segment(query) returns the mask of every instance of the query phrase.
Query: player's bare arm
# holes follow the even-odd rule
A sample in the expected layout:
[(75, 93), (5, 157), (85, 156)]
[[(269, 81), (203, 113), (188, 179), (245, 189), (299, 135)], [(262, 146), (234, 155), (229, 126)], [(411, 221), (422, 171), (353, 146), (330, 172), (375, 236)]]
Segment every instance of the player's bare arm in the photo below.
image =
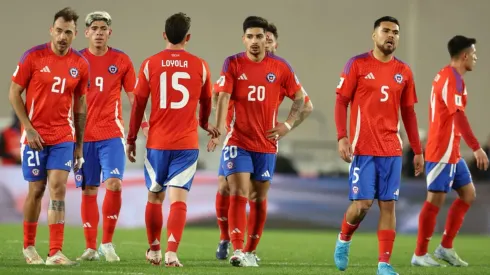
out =
[(134, 104), (132, 105), (132, 109), (130, 119), (130, 127), (128, 135), (127, 146), (126, 153), (128, 158), (132, 163), (136, 162), (136, 147), (135, 142), (139, 127), (140, 126), (144, 116), (144, 112), (148, 101), (148, 97), (142, 96), (134, 93)]
[(291, 130), (295, 129), (296, 128), (305, 120), (307, 119), (312, 112), (313, 110), (313, 105), (311, 101), (311, 100), (304, 104), (304, 106), (301, 112), (300, 113), (299, 117), (294, 123)]
[(23, 125), (26, 132), (27, 138), (28, 143), (30, 148), (37, 151), (42, 150), (44, 141), (38, 133), (34, 128), (26, 112), (25, 105), (21, 95), (24, 90), (24, 88), (16, 83), (12, 81), (9, 93), (9, 99), (12, 106), (17, 116)]
[(87, 113), (87, 104), (85, 95), (75, 96), (74, 117), (75, 126), (76, 142), (75, 155), (75, 159), (74, 172), (78, 171), (81, 167), (83, 163), (83, 141), (85, 130), (86, 121)]
[(415, 176), (418, 176), (422, 174), (424, 170), (424, 159), (419, 135), (418, 130), (418, 125), (415, 111), (414, 110), (414, 105), (408, 106), (401, 106), (401, 114), (402, 118), (407, 134), (411, 147), (415, 155), (413, 160), (415, 171)]
[(352, 161), (352, 157), (353, 151), (347, 135), (346, 124), (347, 126), (347, 111), (350, 100), (349, 98), (341, 95), (337, 93), (337, 98), (335, 106), (335, 121), (337, 130), (338, 148), (339, 155), (345, 162), (349, 163)]
[[(216, 113), (216, 126), (219, 133), (225, 132), (225, 128), (226, 118), (228, 107), (231, 95), (229, 93), (221, 92), (218, 95)], [(216, 147), (220, 142), (219, 137), (217, 138), (211, 138), (207, 146), (208, 152), (214, 151)]]
[(296, 91), (294, 100), (289, 113), (288, 117), (284, 123), (280, 123), (275, 127), (267, 132), (267, 138), (272, 139), (279, 139), (286, 135), (290, 131), (292, 130), (292, 126), (297, 120), (300, 116), (301, 111), (302, 112), (305, 100), (305, 96), (301, 88), (300, 90)]
[(213, 92), (212, 99), (212, 108), (215, 109), (217, 108), (218, 98), (218, 92), (217, 94), (214, 90)]

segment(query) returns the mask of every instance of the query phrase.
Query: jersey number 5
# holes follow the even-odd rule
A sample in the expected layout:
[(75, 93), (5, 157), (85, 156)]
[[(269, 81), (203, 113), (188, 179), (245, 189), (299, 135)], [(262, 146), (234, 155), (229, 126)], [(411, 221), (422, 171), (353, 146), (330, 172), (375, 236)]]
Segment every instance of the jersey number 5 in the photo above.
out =
[(59, 93), (63, 94), (64, 92), (66, 81), (66, 79), (55, 76), (53, 79), (54, 81), (51, 92), (55, 93)]
[[(186, 106), (189, 100), (189, 92), (187, 88), (178, 82), (181, 79), (190, 79), (190, 75), (186, 72), (174, 72), (171, 76), (171, 89), (180, 92), (182, 95), (182, 100), (179, 102), (170, 102), (170, 109), (180, 109)], [(163, 72), (160, 76), (160, 109), (167, 109), (167, 94), (168, 90), (167, 83), (167, 72)]]
[(381, 93), (382, 93), (384, 97), (379, 100), (382, 102), (386, 102), (388, 100), (389, 96), (388, 92), (387, 91), (389, 90), (389, 86), (385, 86), (387, 85), (381, 87)]

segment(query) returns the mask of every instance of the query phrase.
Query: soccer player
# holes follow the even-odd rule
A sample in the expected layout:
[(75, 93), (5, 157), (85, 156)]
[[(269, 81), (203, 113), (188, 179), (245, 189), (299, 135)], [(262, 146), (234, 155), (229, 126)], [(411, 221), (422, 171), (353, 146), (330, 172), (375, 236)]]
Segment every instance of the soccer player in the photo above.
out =
[[(258, 244), (266, 219), (265, 201), (274, 172), (277, 148), (277, 140), (288, 133), (299, 116), (300, 111), (304, 104), (304, 94), (300, 84), (291, 67), (284, 59), (266, 52), (265, 48), (268, 23), (265, 19), (255, 16), (249, 16), (243, 23), (243, 41), (247, 51), (228, 57), (224, 63), (218, 85), (217, 121), (218, 129), (224, 128), (230, 97), (233, 98), (233, 115), (228, 134), (225, 140), (220, 162), (225, 176), (229, 184), (230, 193), (228, 214), (231, 242), (235, 253), (230, 258), (230, 263), (235, 266), (258, 266), (256, 259), (252, 253)], [(276, 123), (277, 111), (282, 88), (286, 96), (295, 98), (288, 119), (283, 123)], [(246, 208), (249, 192), (255, 195), (255, 202), (251, 202), (251, 212), (255, 212), (248, 221), (249, 229), (248, 235), (253, 236), (254, 242), (244, 250), (244, 235), (247, 225)], [(213, 142), (208, 149), (213, 150), (217, 144)]]
[[(78, 263), (68, 259), (62, 252), (64, 233), (66, 182), (71, 169), (78, 171), (83, 165), (83, 140), (86, 117), (86, 101), (85, 97), (89, 84), (89, 65), (86, 59), (78, 52), (70, 47), (76, 36), (78, 15), (72, 8), (64, 8), (55, 14), (53, 24), (50, 29), (51, 42), (33, 47), (22, 56), (13, 75), (10, 90), (9, 99), (23, 126), (22, 145), (22, 167), (24, 179), (29, 182), (29, 189), (24, 208), (24, 241), (23, 254), (27, 264), (45, 264), (35, 248), (35, 240), (42, 199), (48, 182), (50, 199), (48, 211), (49, 237), (49, 252), (45, 265), (74, 265)], [(21, 95), (26, 89), (26, 99), (25, 104)]]
[(465, 113), (465, 109), (467, 102), (467, 92), (463, 77), (466, 72), (472, 71), (477, 59), (475, 46), (476, 39), (458, 35), (453, 37), (447, 44), (449, 54), (451, 59), (450, 64), (441, 69), (433, 80), (429, 110), (429, 132), (425, 155), (428, 194), (419, 216), (419, 223), (417, 245), (411, 263), (415, 266), (442, 266), (428, 253), (428, 245), (435, 228), (437, 215), (446, 198), (446, 194), (452, 189), (457, 192), (458, 197), (452, 204), (449, 210), (441, 243), (434, 252), (435, 257), (445, 261), (453, 266), (468, 266), (468, 263), (462, 260), (453, 248), (453, 242), (463, 222), (465, 215), (476, 197), (475, 188), (468, 168), (460, 153), (460, 141), (462, 136), (473, 152), (477, 162), (477, 167), (482, 170), (487, 170), (489, 162), (488, 158), (472, 131)]
[[(220, 241), (216, 253), (216, 258), (222, 260), (227, 259), (229, 255), (230, 239), (228, 228), (229, 189), (228, 184), (224, 176), (223, 168), (220, 165), (218, 175), (218, 191), (216, 197), (216, 212), (218, 224), (220, 231)], [(278, 45), (277, 41), (278, 37), (278, 32), (277, 28), (274, 24), (270, 23), (266, 32), (266, 51), (273, 54), (276, 52)], [(309, 116), (313, 109), (313, 105), (305, 91), (303, 90), (305, 97), (305, 104), (298, 118), (292, 126), (292, 130), (297, 127)], [(254, 220), (254, 215), (257, 215), (255, 204), (257, 193), (251, 193), (249, 196), (249, 205), (253, 211), (249, 214), (249, 219)], [(230, 99), (228, 107), (228, 112), (226, 122), (226, 129), (229, 130), (231, 119), (233, 116), (233, 100)], [(245, 248), (245, 251), (249, 251), (254, 254), (258, 262), (260, 261), (254, 250), (251, 250), (256, 239), (249, 235), (247, 242), (248, 247)], [(218, 83), (215, 83), (214, 87), (213, 102), (216, 107), (218, 94), (216, 92), (218, 89)], [(258, 210), (263, 213), (267, 210), (266, 201), (264, 201)], [(284, 89), (283, 89), (280, 96), (279, 105), (281, 104), (285, 96)], [(253, 225), (253, 223), (249, 223), (249, 227)], [(294, 97), (289, 97), (293, 100), (294, 100)]]
[[(349, 198), (352, 202), (345, 214), (335, 248), (334, 258), (337, 268), (342, 271), (347, 268), (352, 235), (358, 227), (376, 198), (380, 211), (378, 230), (379, 255), (378, 275), (397, 274), (390, 263), (395, 236), (395, 202), (398, 200), (402, 165), (402, 146), (399, 134), (399, 111), (400, 111), (411, 147), (415, 154), (414, 159), (415, 173), (416, 177), (423, 172), (423, 158), (414, 105), (417, 101), (415, 86), (412, 72), (409, 66), (393, 56), (399, 41), (399, 24), (397, 19), (387, 16), (375, 21), (372, 35), (374, 50), (351, 58), (345, 66), (336, 90), (337, 96), (335, 111), (335, 118), (338, 136), (339, 152), (342, 159), (350, 164), (349, 180), (350, 190)], [(348, 104), (351, 103), (350, 114), (350, 137), (348, 137), (346, 127)]]
[[(81, 213), (86, 243), (86, 250), (77, 260), (99, 260), (99, 252), (109, 262), (120, 261), (112, 244), (112, 240), (121, 207), (121, 184), (125, 167), (125, 151), (124, 132), (122, 114), (121, 89), (125, 90), (131, 104), (134, 97), (132, 92), (135, 85), (135, 72), (130, 58), (123, 52), (107, 45), (112, 32), (112, 19), (109, 13), (102, 11), (97, 11), (88, 14), (85, 19), (86, 30), (85, 35), (89, 41), (89, 47), (80, 51), (91, 64), (91, 83), (95, 85), (87, 95), (88, 110), (87, 125), (84, 140), (84, 158), (86, 162), (84, 167), (78, 171), (75, 177), (77, 186), (82, 188), (82, 196)], [(97, 195), (101, 180), (101, 172), (106, 189), (102, 207), (103, 225), (102, 242), (97, 253), (97, 238), (99, 218), (99, 210), (97, 200)]]
[[(146, 253), (147, 260), (154, 265), (160, 265), (162, 258), (160, 243), (160, 238), (163, 220), (162, 204), (167, 190), (171, 204), (167, 225), (167, 249), (165, 255), (165, 262), (166, 266), (182, 267), (176, 254), (185, 227), (187, 206), (186, 201), (195, 174), (199, 152), (198, 135), (197, 128), (198, 124), (211, 135), (215, 138), (219, 134), (215, 127), (207, 122), (212, 109), (210, 71), (207, 62), (200, 58), (185, 51), (185, 47), (190, 39), (190, 31), (191, 19), (183, 13), (178, 13), (171, 16), (166, 20), (164, 37), (167, 42), (166, 49), (144, 60), (140, 70), (135, 90), (135, 104), (133, 105), (130, 122), (130, 129), (127, 140), (127, 154), (130, 161), (135, 162), (135, 139), (150, 94), (151, 100), (150, 126), (145, 161), (145, 171), (146, 185), (149, 191), (145, 217), (149, 247)], [(200, 106), (199, 111), (199, 122), (195, 119), (198, 102)]]

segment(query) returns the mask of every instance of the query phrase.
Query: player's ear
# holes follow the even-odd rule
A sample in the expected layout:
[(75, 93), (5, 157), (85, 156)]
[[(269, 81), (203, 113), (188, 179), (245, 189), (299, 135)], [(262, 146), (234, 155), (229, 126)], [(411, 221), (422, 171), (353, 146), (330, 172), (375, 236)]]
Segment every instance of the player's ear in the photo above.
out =
[(275, 48), (277, 51), (277, 49), (279, 45), (279, 44), (280, 43), (276, 42)]
[(109, 34), (107, 35), (111, 36), (112, 32), (112, 28), (109, 28)]
[(185, 41), (186, 42), (188, 42), (190, 39), (191, 38), (191, 34), (189, 33), (190, 34), (186, 34)]
[(167, 41), (167, 37), (165, 32), (163, 32), (163, 37), (165, 41)]
[(89, 28), (86, 28), (84, 32), (86, 38), (89, 38)]

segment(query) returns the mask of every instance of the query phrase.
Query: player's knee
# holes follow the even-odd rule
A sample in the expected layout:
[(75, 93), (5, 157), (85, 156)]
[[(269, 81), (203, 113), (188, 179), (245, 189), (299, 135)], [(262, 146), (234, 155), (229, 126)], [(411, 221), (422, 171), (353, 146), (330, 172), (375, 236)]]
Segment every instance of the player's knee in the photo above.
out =
[(49, 183), (49, 188), (50, 196), (52, 200), (60, 200), (64, 199), (66, 191), (66, 186), (64, 182), (55, 180)]
[(357, 210), (359, 216), (363, 216), (367, 214), (367, 213), (371, 207), (373, 203), (373, 201), (371, 200), (358, 200), (360, 201), (356, 201), (355, 203)]
[(385, 213), (388, 214), (394, 214), (395, 212), (395, 201), (393, 200), (389, 201), (379, 201), (379, 205), (380, 211), (383, 215)]
[(28, 196), (36, 200), (39, 200), (43, 198), (45, 190), (46, 190), (46, 184), (42, 183), (31, 183), (29, 187), (29, 191)]
[(110, 178), (106, 180), (105, 185), (106, 183), (106, 188), (112, 191), (121, 191), (122, 189), (122, 182), (120, 179), (116, 178)]
[(169, 190), (168, 190), (170, 202), (171, 204), (177, 202), (186, 202), (187, 200), (188, 192), (186, 189), (175, 187), (169, 187)]
[(148, 191), (148, 202), (149, 202), (153, 204), (162, 204), (165, 198), (165, 192), (160, 192), (156, 193), (154, 192)]
[(82, 189), (82, 194), (85, 195), (90, 196), (97, 195), (98, 191), (98, 187), (96, 186), (85, 186), (83, 190)]
[(229, 186), (227, 181), (225, 177), (223, 176), (219, 176), (218, 179), (218, 191), (221, 195), (228, 196), (230, 192)]
[(458, 195), (460, 199), (464, 201), (466, 203), (471, 205), (476, 199), (476, 191), (473, 184), (471, 183), (457, 190)]

